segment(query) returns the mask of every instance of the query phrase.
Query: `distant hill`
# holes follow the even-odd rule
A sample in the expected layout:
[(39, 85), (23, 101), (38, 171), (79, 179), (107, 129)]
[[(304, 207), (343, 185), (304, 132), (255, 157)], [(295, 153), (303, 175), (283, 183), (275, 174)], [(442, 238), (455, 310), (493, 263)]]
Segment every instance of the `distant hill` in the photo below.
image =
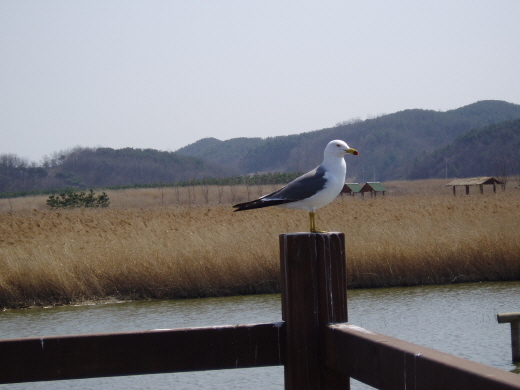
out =
[(11, 155), (0, 156), (0, 193), (39, 190), (70, 187), (91, 188), (106, 186), (121, 186), (137, 184), (154, 184), (222, 176), (222, 167), (195, 157), (184, 156), (171, 152), (163, 152), (152, 149), (142, 149), (126, 148), (122, 149), (102, 148), (84, 148), (78, 147), (66, 153), (59, 155), (45, 163), (44, 167), (35, 167), (23, 160)]
[(359, 157), (347, 156), (347, 179), (360, 182), (417, 178), (444, 177), (448, 161), (448, 176), (472, 176), (493, 174), (490, 166), (497, 166), (496, 160), (508, 153), (511, 161), (519, 157), (517, 120), (520, 116), (520, 105), (500, 101), (486, 100), (445, 112), (417, 109), (410, 109), (366, 120), (355, 120), (332, 127), (294, 135), (264, 138), (236, 138), (224, 141), (213, 138), (202, 139), (175, 152), (163, 152), (151, 149), (76, 148), (67, 152), (59, 153), (40, 166), (10, 154), (0, 156), (0, 193), (37, 190), (72, 186), (84, 188), (106, 186), (165, 183), (211, 177), (216, 178), (241, 174), (279, 172), (300, 172), (312, 169), (322, 161), (324, 147), (332, 139), (342, 139), (361, 153)]
[(260, 146), (264, 141), (260, 138), (248, 138), (243, 137), (231, 139), (226, 141), (222, 141), (215, 138), (205, 138), (182, 148), (176, 151), (177, 154), (185, 156), (197, 157), (207, 161), (216, 162), (221, 165), (231, 168), (233, 172), (237, 169), (240, 161), (250, 150)]
[[(488, 100), (474, 103), (457, 109), (441, 112), (431, 110), (411, 109), (379, 117), (295, 135), (272, 137), (264, 139), (239, 138), (240, 142), (229, 141), (213, 142), (208, 149), (203, 144), (197, 149), (193, 143), (191, 149), (183, 148), (182, 153), (215, 161), (223, 165), (228, 165), (230, 161), (234, 162), (233, 166), (242, 174), (258, 172), (284, 171), (305, 171), (312, 168), (321, 162), (324, 147), (331, 139), (342, 139), (361, 153), (360, 157), (347, 159), (348, 170), (347, 177), (359, 181), (376, 180), (381, 181), (408, 178), (416, 159), (447, 145), (466, 132), (476, 128), (481, 128), (490, 124), (520, 118), (520, 105), (500, 101)], [(245, 140), (254, 140), (251, 144)]]
[(499, 177), (508, 172), (520, 173), (520, 119), (517, 119), (487, 126), (481, 129), (475, 129), (465, 133), (448, 145), (424, 156), (416, 161), (409, 175), (410, 179), (434, 178), (453, 177), (494, 176)]
[(212, 137), (204, 138), (186, 146), (176, 151), (176, 153), (187, 156), (202, 157), (206, 151), (212, 147), (217, 146), (225, 142)]

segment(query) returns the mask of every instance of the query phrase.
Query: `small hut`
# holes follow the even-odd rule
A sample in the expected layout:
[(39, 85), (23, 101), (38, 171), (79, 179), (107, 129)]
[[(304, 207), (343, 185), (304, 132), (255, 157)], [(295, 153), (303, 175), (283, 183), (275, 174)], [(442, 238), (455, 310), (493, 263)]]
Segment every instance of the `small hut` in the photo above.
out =
[(371, 198), (372, 196), (376, 197), (377, 196), (377, 192), (382, 192), (383, 196), (385, 196), (385, 192), (388, 190), (379, 182), (366, 182), (360, 190), (360, 192), (364, 198), (364, 193), (369, 192), (371, 193)]
[(480, 189), (480, 193), (483, 194), (484, 185), (493, 185), (493, 192), (497, 193), (496, 192), (496, 188), (497, 184), (503, 184), (501, 181), (493, 177), (474, 177), (476, 178), (456, 179), (445, 185), (453, 187), (453, 194), (456, 195), (456, 186), (466, 186), (466, 195), (469, 195), (469, 187), (478, 185)]
[(357, 183), (345, 183), (343, 188), (341, 192), (341, 195), (346, 194), (353, 196), (357, 193), (359, 193), (362, 187)]

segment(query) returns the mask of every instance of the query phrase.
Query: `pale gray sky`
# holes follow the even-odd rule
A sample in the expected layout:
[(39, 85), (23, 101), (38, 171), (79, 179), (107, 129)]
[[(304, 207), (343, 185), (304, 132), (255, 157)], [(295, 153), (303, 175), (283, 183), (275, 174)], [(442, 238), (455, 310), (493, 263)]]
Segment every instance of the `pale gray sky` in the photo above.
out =
[(13, 153), (37, 162), (45, 155), (77, 146), (93, 146), (150, 148), (172, 151), (205, 137), (215, 137), (223, 140), (243, 136), (264, 137), (299, 133), (329, 127), (354, 117), (364, 118), (411, 108), (447, 110), (490, 98), (520, 104), (520, 0), (356, 1), (184, 1), (124, 0), (52, 1), (0, 0), (0, 154)]

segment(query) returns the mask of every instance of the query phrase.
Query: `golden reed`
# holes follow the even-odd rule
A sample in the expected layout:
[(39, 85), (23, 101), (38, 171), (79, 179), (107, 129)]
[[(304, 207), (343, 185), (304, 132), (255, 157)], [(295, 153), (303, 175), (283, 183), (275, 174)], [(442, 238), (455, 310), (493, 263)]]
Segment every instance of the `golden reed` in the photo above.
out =
[[(108, 299), (150, 299), (275, 292), (279, 291), (279, 261), (278, 234), (308, 230), (307, 212), (272, 208), (234, 213), (229, 205), (273, 190), (265, 186), (261, 188), (181, 188), (108, 191), (112, 205), (107, 209), (50, 210), (45, 205), (46, 197), (0, 199), (0, 307), (9, 308), (75, 303)], [(445, 180), (384, 183), (390, 189), (385, 197), (344, 196), (317, 212), (317, 228), (346, 233), (349, 287), (374, 287), (520, 279), (520, 193), (513, 188), (493, 194), (487, 187), (483, 196), (473, 189), (470, 196), (453, 196), (451, 190), (444, 187)]]

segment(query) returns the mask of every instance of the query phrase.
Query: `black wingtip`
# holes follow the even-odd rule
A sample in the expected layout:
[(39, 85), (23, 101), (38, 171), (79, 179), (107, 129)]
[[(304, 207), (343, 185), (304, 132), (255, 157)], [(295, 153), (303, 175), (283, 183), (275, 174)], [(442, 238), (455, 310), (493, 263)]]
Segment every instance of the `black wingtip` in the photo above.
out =
[(234, 205), (232, 206), (235, 208), (234, 212), (248, 210), (265, 207), (269, 205), (263, 205), (264, 202), (263, 202), (259, 200), (253, 200), (255, 201), (246, 202)]
[(274, 200), (258, 199), (256, 200), (242, 203), (231, 206), (237, 209), (233, 212), (240, 211), (249, 210), (267, 207), (274, 206), (282, 204), (289, 203), (296, 201), (297, 200), (278, 199)]

